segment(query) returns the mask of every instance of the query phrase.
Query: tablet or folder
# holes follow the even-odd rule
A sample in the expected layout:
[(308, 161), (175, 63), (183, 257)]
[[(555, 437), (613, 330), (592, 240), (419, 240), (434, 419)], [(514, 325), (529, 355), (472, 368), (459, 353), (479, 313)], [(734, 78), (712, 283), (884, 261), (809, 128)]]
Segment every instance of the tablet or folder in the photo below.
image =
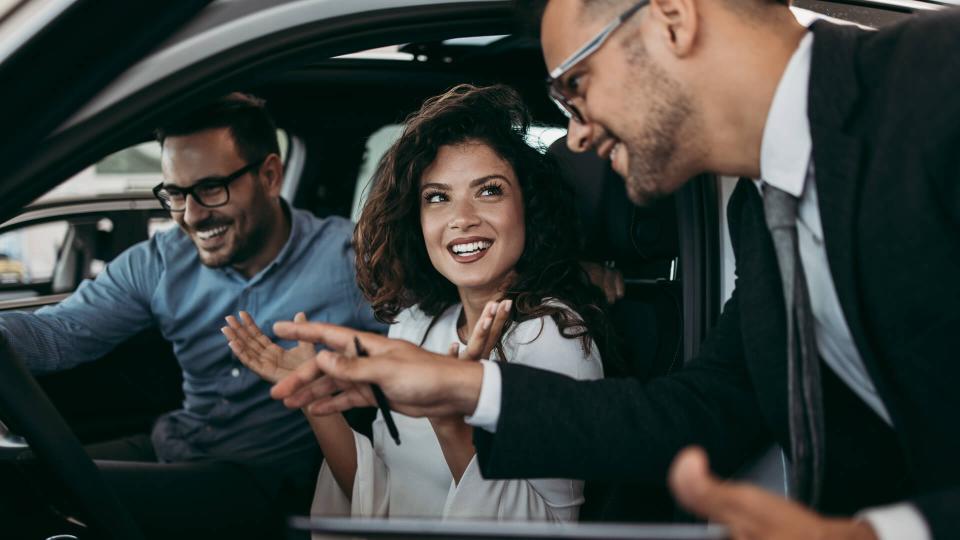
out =
[(295, 517), (290, 520), (291, 527), (300, 530), (306, 530), (321, 536), (387, 539), (443, 539), (496, 540), (515, 539), (519, 540), (540, 539), (617, 540), (719, 540), (729, 538), (727, 527), (720, 525), (665, 524), (587, 523), (513, 522), (395, 518), (391, 519), (363, 518), (321, 518)]

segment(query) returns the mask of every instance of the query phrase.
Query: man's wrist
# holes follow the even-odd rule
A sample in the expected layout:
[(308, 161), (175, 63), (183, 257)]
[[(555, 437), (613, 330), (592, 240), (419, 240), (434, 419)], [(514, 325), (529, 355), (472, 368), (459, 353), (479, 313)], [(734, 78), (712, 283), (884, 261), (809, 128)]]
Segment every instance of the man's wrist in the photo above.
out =
[(842, 519), (830, 520), (829, 524), (821, 537), (825, 539), (863, 540), (880, 540), (870, 523), (861, 519)]
[(450, 362), (455, 369), (451, 370), (451, 402), (455, 404), (456, 413), (465, 416), (471, 415), (475, 411), (480, 395), (483, 377), (483, 367), (481, 362), (461, 360), (455, 360)]

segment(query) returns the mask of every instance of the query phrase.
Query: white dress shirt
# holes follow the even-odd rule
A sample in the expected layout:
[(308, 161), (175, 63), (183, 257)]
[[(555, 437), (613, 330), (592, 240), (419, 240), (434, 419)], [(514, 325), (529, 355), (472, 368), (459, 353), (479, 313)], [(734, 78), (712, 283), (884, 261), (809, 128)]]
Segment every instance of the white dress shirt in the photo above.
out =
[[(808, 32), (789, 61), (775, 93), (764, 129), (761, 148), (761, 180), (756, 180), (758, 188), (767, 183), (800, 198), (798, 209), (798, 237), (801, 262), (807, 282), (815, 323), (818, 351), (823, 360), (851, 390), (885, 421), (890, 424), (890, 416), (878, 394), (852, 338), (839, 301), (829, 268), (820, 217), (812, 158), (812, 140), (807, 110), (808, 87), (812, 55), (813, 34)], [(881, 540), (900, 538), (927, 540), (932, 536), (922, 514), (911, 504), (903, 503), (864, 511), (859, 516), (869, 522)], [(476, 411), (466, 422), (494, 433), (499, 418), (502, 386), (500, 370), (495, 363), (485, 361), (480, 395)]]

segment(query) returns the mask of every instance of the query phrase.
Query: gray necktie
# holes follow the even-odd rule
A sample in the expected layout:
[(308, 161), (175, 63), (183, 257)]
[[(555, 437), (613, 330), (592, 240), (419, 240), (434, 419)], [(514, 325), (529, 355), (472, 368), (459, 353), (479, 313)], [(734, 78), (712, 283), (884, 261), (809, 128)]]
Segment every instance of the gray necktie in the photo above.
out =
[(799, 254), (797, 228), (798, 198), (764, 183), (763, 197), (766, 222), (772, 236), (782, 280), (786, 310), (787, 332), (788, 408), (791, 445), (794, 498), (816, 509), (821, 489), (824, 453), (823, 417), (819, 365), (813, 317), (805, 278)]

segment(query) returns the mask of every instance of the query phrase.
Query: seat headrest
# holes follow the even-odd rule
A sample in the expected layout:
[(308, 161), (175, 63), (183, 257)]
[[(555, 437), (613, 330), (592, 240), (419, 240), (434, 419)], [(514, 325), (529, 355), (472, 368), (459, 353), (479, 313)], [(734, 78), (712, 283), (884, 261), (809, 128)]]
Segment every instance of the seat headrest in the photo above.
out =
[(563, 172), (563, 180), (574, 190), (577, 210), (584, 228), (586, 243), (585, 257), (595, 260), (624, 260), (647, 262), (671, 260), (679, 255), (677, 229), (676, 206), (673, 196), (665, 197), (648, 206), (636, 206), (629, 200), (623, 179), (611, 168), (608, 160), (602, 160), (593, 152), (576, 153), (568, 149), (565, 136), (555, 141), (547, 151), (556, 158)]

